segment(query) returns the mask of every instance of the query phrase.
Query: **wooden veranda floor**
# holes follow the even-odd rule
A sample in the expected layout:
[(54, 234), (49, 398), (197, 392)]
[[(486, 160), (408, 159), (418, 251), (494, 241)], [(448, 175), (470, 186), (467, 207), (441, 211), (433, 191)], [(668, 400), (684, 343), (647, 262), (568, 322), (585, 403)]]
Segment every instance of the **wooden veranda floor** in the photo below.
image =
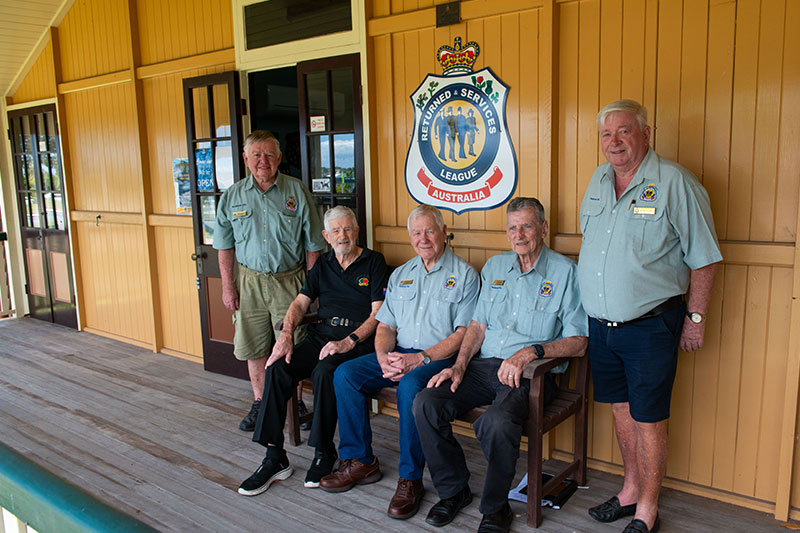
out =
[[(420, 513), (403, 523), (384, 514), (396, 484), (399, 454), (396, 421), (385, 414), (373, 417), (374, 449), (381, 462), (385, 477), (378, 483), (337, 495), (303, 487), (302, 481), (314, 451), (307, 446), (286, 446), (296, 473), (288, 480), (275, 484), (264, 494), (251, 498), (238, 495), (235, 488), (259, 465), (264, 450), (236, 427), (251, 402), (248, 382), (204, 372), (200, 365), (105, 338), (29, 319), (0, 320), (0, 433), (3, 442), (59, 476), (87, 490), (101, 500), (163, 531), (442, 531), (476, 530), (480, 517), (477, 503), (486, 464), (475, 440), (461, 437), (474, 473), (470, 484), (477, 498), (450, 526), (435, 529), (423, 522), (429, 508), (437, 499), (427, 472), (424, 480), (428, 490)], [(769, 515), (666, 489), (662, 492), (662, 531), (786, 531)], [(588, 489), (580, 489), (561, 510), (545, 509), (541, 532), (620, 532), (626, 521), (606, 525), (597, 523), (587, 516), (586, 509), (617, 491), (620, 477), (590, 470)], [(522, 516), (514, 520), (514, 531), (529, 531)], [(515, 513), (524, 514), (524, 505), (513, 502)], [(517, 470), (523, 475), (524, 453)]]

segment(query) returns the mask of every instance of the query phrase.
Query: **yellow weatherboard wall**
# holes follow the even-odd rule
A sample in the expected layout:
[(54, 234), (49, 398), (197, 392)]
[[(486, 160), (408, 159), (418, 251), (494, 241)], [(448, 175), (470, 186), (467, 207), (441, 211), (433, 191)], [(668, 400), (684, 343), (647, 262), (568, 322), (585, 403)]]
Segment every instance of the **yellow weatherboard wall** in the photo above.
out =
[[(718, 271), (703, 351), (681, 355), (672, 404), (668, 485), (787, 516), (789, 508), (800, 505), (798, 465), (794, 462), (797, 395), (800, 312), (800, 274), (796, 244), (800, 182), (800, 108), (800, 69), (797, 62), (800, 40), (790, 29), (800, 23), (800, 4), (792, 1), (634, 1), (610, 0), (461, 2), (462, 24), (435, 29), (434, 2), (372, 0), (367, 25), (372, 52), (369, 70), (376, 86), (370, 103), (376, 124), (372, 131), (373, 174), (378, 176), (373, 197), (377, 246), (394, 265), (412, 256), (404, 221), (415, 204), (405, 189), (404, 162), (414, 122), (409, 96), (429, 72), (441, 74), (434, 52), (457, 35), (482, 47), (475, 70), (488, 66), (510, 87), (506, 118), (519, 163), (518, 195), (540, 197), (551, 224), (551, 246), (571, 256), (580, 251), (579, 206), (592, 172), (602, 161), (595, 118), (601, 106), (620, 97), (639, 100), (649, 109), (655, 150), (693, 170), (708, 189), (725, 260)], [(507, 249), (503, 207), (491, 211), (445, 216), (455, 250), (479, 269), (491, 254)], [(593, 466), (620, 473), (621, 460), (609, 405), (591, 404), (589, 451)], [(553, 437), (554, 455), (571, 448), (568, 429)]]

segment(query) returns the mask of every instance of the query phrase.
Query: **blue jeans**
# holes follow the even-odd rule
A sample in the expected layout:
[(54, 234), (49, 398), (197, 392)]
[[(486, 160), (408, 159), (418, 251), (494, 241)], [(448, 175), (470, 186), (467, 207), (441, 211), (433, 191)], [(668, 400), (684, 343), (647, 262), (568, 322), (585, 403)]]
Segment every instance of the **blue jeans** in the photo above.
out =
[[(382, 377), (383, 371), (378, 363), (376, 353), (371, 353), (343, 363), (336, 370), (334, 376), (334, 384), (339, 422), (339, 456), (343, 459), (356, 459), (367, 464), (373, 463), (373, 455), (371, 446), (372, 434), (369, 419), (369, 402), (367, 396), (385, 387), (397, 387), (396, 396), (399, 415), (401, 454), (399, 469), (400, 477), (410, 480), (422, 479), (425, 462), (412, 410), (413, 401), (417, 393), (425, 388), (431, 377), (456, 362), (454, 357), (437, 361), (416, 368), (403, 376), (399, 382)], [(415, 353), (419, 351), (397, 347), (395, 351), (403, 353)]]

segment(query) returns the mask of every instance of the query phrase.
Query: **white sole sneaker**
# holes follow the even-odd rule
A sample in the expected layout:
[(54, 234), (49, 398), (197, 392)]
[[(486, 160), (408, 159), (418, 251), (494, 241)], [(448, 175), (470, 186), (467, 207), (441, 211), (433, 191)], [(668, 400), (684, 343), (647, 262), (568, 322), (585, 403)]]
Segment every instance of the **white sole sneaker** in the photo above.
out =
[(286, 468), (279, 471), (267, 480), (265, 484), (255, 489), (247, 490), (240, 487), (237, 493), (247, 496), (256, 496), (266, 491), (273, 482), (288, 479), (293, 474), (294, 470), (291, 465)]

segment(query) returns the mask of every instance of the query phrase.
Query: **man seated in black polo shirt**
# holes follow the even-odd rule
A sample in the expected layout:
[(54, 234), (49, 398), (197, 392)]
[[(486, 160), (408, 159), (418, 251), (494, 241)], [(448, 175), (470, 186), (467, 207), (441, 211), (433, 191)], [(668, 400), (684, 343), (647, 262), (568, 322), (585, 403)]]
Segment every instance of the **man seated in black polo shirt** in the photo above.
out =
[[(305, 284), (287, 311), (281, 335), (275, 344), (266, 364), (266, 379), (253, 439), (266, 447), (266, 455), (261, 465), (238, 489), (239, 494), (254, 496), (267, 490), (272, 481), (287, 479), (293, 472), (283, 447), (283, 432), (287, 411), (287, 401), (293, 397), (299, 381), (311, 377), (314, 392), (312, 428), (308, 443), (317, 450), (304, 482), (306, 487), (318, 487), (321, 478), (331, 473), (338, 458), (333, 440), (337, 421), (336, 403), (333, 385), (333, 374), (339, 364), (362, 355), (374, 352), (374, 334), (378, 323), (375, 317), (383, 301), (388, 276), (385, 260), (382, 254), (356, 245), (359, 230), (354, 213), (348, 207), (336, 206), (325, 213), (323, 235), (332, 248), (318, 259), (308, 274)], [(323, 322), (308, 326), (306, 340), (293, 346), (294, 331), (315, 298), (319, 298), (319, 315)]]

